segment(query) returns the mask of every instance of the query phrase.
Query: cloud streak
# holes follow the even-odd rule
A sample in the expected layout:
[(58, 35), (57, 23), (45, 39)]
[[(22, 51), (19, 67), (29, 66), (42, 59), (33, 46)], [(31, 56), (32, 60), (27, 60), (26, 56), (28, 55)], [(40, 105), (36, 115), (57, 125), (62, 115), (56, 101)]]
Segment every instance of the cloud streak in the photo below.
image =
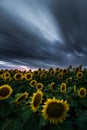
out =
[[(72, 2), (68, 0), (54, 0), (41, 0), (9, 0), (1, 0), (0, 3), (0, 56), (0, 60), (4, 62), (5, 63), (9, 62), (11, 64), (18, 65), (22, 65), (32, 67), (41, 67), (46, 68), (59, 66), (64, 67), (70, 65), (70, 64), (75, 65), (83, 64), (85, 67), (87, 64), (86, 60), (87, 56), (87, 24), (86, 26), (87, 20), (87, 11), (86, 7), (87, 3), (85, 0), (73, 0)], [(2, 68), (2, 64), (0, 64), (0, 68)], [(4, 63), (3, 67), (7, 65), (5, 64)]]

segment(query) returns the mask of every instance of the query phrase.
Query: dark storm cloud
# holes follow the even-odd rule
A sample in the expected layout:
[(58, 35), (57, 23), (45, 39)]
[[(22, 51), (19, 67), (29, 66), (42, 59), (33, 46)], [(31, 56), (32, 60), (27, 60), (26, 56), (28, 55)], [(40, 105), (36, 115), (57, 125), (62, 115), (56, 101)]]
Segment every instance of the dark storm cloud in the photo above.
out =
[(0, 3), (0, 59), (1, 61), (5, 61), (3, 65), (2, 63), (0, 66), (6, 66), (7, 63), (17, 65), (22, 65), (32, 67), (41, 67), (46, 68), (60, 66), (76, 65), (80, 64), (87, 65), (86, 59), (87, 57), (87, 11), (86, 6), (87, 8), (87, 2), (84, 0), (72, 0), (74, 1), (68, 0), (24, 0), (14, 0), (1, 0)]

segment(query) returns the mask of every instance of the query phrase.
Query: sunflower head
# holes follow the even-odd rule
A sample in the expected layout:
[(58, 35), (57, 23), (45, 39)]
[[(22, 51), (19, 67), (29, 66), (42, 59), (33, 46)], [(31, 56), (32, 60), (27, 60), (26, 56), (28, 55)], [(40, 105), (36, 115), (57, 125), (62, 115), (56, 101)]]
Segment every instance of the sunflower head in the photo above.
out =
[(33, 74), (30, 72), (27, 73), (26, 72), (24, 76), (26, 80), (32, 80)]
[(51, 91), (54, 87), (55, 85), (55, 82), (51, 82), (50, 87)]
[(68, 70), (66, 68), (65, 70), (64, 68), (63, 73), (66, 74)]
[(76, 85), (73, 86), (74, 92), (76, 91)]
[(8, 71), (4, 73), (4, 78), (10, 78), (10, 73)]
[(83, 76), (83, 74), (80, 70), (79, 73), (78, 71), (76, 75), (77, 79), (81, 79)]
[(9, 98), (13, 91), (14, 90), (10, 87), (12, 86), (7, 85), (4, 85), (0, 86), (0, 100), (4, 100)]
[(19, 73), (15, 73), (13, 77), (15, 80), (21, 80), (22, 78), (22, 73), (18, 72)]
[(37, 81), (35, 80), (31, 80), (30, 83), (31, 88), (32, 87), (36, 87)]
[(70, 66), (67, 68), (72, 69), (72, 65), (68, 65)]
[(78, 68), (77, 66), (75, 69), (76, 72), (79, 72), (80, 70), (79, 66)]
[(66, 91), (66, 83), (61, 83), (60, 88), (60, 92), (65, 93)]
[(42, 111), (42, 115), (46, 121), (47, 120), (51, 122), (50, 123), (56, 124), (61, 123), (62, 123), (66, 116), (66, 113), (69, 109), (69, 104), (67, 104), (67, 101), (59, 100), (58, 100), (54, 98), (52, 99), (47, 99), (47, 100), (42, 107), (43, 107)]
[(43, 92), (39, 90), (35, 93), (33, 93), (33, 95), (32, 99), (30, 103), (31, 110), (34, 112), (36, 112), (38, 110), (39, 106), (42, 102), (43, 97), (42, 99), (43, 96)]
[(58, 79), (61, 79), (63, 76), (63, 72), (59, 72), (58, 75)]
[(41, 83), (37, 83), (36, 86), (37, 89), (41, 90), (43, 88), (43, 84)]
[(72, 82), (72, 77), (68, 77), (70, 78), (67, 78), (66, 83), (69, 84)]
[(53, 67), (49, 68), (49, 72), (55, 70), (52, 68)]
[(43, 79), (47, 77), (47, 75), (44, 71), (44, 73), (40, 74), (40, 78)]
[(78, 96), (82, 98), (85, 98), (86, 96), (86, 88), (82, 87), (78, 90)]
[(29, 94), (26, 92), (22, 93), (17, 97), (17, 99), (15, 101), (16, 104), (20, 104), (24, 99), (27, 99)]
[(36, 69), (33, 73), (34, 76), (39, 76), (39, 73), (41, 73), (37, 70)]
[(50, 71), (50, 76), (55, 76), (55, 71), (53, 70)]
[(61, 72), (60, 71), (60, 68), (57, 67), (55, 71), (57, 73)]

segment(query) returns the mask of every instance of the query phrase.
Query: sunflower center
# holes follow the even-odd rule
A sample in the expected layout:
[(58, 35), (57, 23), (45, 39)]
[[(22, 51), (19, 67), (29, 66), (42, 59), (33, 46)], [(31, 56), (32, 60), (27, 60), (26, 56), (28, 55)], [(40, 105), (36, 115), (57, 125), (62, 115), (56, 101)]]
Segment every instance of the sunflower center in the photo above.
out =
[(41, 88), (42, 88), (42, 84), (41, 86), (40, 84), (36, 87)]
[(22, 95), (18, 100), (18, 102), (21, 102), (24, 98), (25, 100), (26, 95)]
[(27, 78), (31, 78), (31, 75), (29, 74), (28, 73)]
[(63, 84), (62, 89), (63, 90), (65, 90), (65, 86)]
[(84, 90), (81, 90), (80, 93), (80, 95), (84, 95), (85, 91), (84, 93)]
[(63, 104), (55, 102), (53, 102), (49, 104), (47, 108), (47, 113), (50, 117), (55, 118), (57, 118), (61, 116), (64, 111), (64, 107)]
[(83, 75), (80, 73), (79, 72), (78, 77), (81, 77)]
[(41, 100), (41, 95), (39, 94), (37, 94), (34, 99), (33, 105), (35, 106), (35, 107), (39, 105)]
[(6, 87), (2, 88), (0, 90), (0, 96), (4, 97), (5, 96), (9, 94), (9, 89)]
[(18, 79), (22, 76), (19, 74), (17, 74), (16, 77)]
[(6, 77), (10, 75), (8, 74), (6, 74)]
[(33, 81), (32, 84), (33, 85), (36, 83)]

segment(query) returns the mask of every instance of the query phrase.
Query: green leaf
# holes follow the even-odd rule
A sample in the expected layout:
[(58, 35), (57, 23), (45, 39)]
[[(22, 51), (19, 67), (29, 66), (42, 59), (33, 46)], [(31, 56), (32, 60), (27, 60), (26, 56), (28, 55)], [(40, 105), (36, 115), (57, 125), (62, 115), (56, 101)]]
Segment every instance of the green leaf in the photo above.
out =
[(72, 121), (64, 121), (62, 125), (61, 123), (61, 126), (62, 130), (73, 130), (72, 125)]
[(24, 130), (24, 125), (19, 118), (17, 121), (17, 118), (14, 122), (13, 128), (10, 130)]
[(12, 130), (13, 124), (14, 124), (14, 120), (6, 120), (5, 122), (5, 119), (1, 127), (0, 126), (0, 130)]
[(44, 117), (41, 117), (39, 123), (39, 127), (42, 128), (48, 124), (48, 122), (47, 121), (42, 118)]
[(29, 106), (27, 106), (27, 108), (26, 106), (22, 112), (22, 120), (26, 121), (27, 120), (31, 117), (32, 113), (30, 109), (29, 110)]
[(75, 122), (75, 123), (79, 128), (79, 130), (85, 129), (87, 126), (87, 111), (86, 111), (82, 114), (81, 115)]

